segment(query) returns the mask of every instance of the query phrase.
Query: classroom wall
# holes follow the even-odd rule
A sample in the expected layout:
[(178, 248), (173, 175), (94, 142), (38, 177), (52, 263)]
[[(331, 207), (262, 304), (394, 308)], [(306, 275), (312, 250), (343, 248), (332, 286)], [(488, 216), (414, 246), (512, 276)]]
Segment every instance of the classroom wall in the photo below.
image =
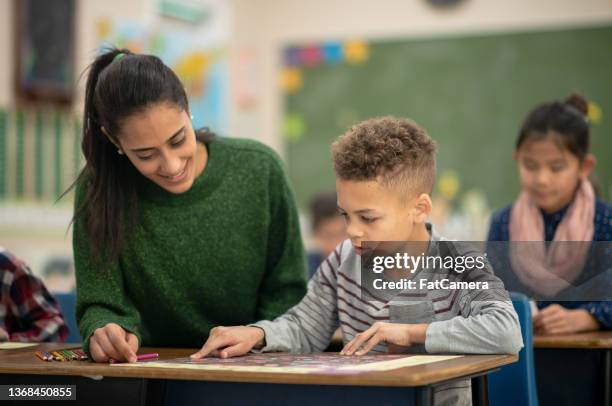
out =
[[(232, 66), (231, 79), (232, 103), (230, 109), (230, 134), (238, 136), (255, 138), (271, 146), (284, 155), (284, 146), (280, 131), (282, 112), (282, 96), (277, 84), (282, 48), (289, 43), (324, 40), (402, 38), (489, 32), (595, 25), (612, 21), (612, 2), (608, 0), (585, 0), (578, 2), (567, 0), (517, 0), (511, 1), (467, 0), (457, 8), (441, 11), (433, 9), (423, 0), (227, 0), (231, 7), (231, 32), (229, 45), (236, 62), (241, 55), (248, 54), (251, 59), (246, 71)], [(65, 232), (72, 210), (70, 204), (52, 206), (18, 201), (17, 211), (9, 211), (0, 201), (0, 243), (28, 258), (35, 270), (40, 270), (40, 266), (47, 257), (40, 248), (46, 245), (47, 249), (61, 256), (70, 256), (70, 236)], [(100, 18), (142, 21), (153, 19), (154, 0), (77, 0), (76, 71), (80, 73), (92, 59), (97, 45), (96, 23)], [(13, 84), (14, 0), (0, 0), (0, 59), (3, 63), (0, 73), (0, 108), (14, 109)], [(248, 79), (248, 90), (253, 99), (246, 108), (235, 95), (238, 86), (236, 78), (243, 76)], [(37, 230), (24, 229), (23, 224), (41, 225)], [(70, 169), (64, 180), (72, 179), (74, 168)], [(83, 80), (79, 85), (80, 92), (77, 100), (82, 100)], [(75, 143), (66, 143), (71, 152), (76, 148)], [(81, 103), (77, 102), (74, 107), (77, 112), (82, 109)], [(35, 189), (34, 185), (26, 184), (27, 191)], [(38, 243), (32, 244), (32, 238), (37, 238)], [(15, 182), (11, 175), (9, 182)]]
[[(252, 136), (264, 141), (283, 153), (283, 146), (280, 130), (282, 107), (282, 97), (277, 85), (280, 67), (280, 51), (287, 43), (336, 39), (350, 39), (399, 38), (485, 32), (526, 30), (570, 26), (596, 25), (612, 21), (612, 3), (608, 0), (587, 0), (580, 2), (569, 0), (519, 0), (511, 1), (467, 0), (455, 9), (437, 10), (428, 5), (425, 0), (355, 0), (351, 1), (341, 0), (232, 0), (234, 12), (234, 27), (233, 46), (236, 51), (243, 48), (252, 50), (257, 57), (258, 89), (257, 105), (249, 114), (248, 119), (252, 129)], [(246, 126), (242, 124), (241, 115), (234, 104), (231, 127), (242, 134)]]
[[(94, 56), (97, 45), (96, 32), (96, 21), (101, 18), (118, 19), (132, 19), (141, 20), (150, 18), (153, 3), (149, 0), (108, 0), (102, 1), (76, 0), (76, 64), (76, 71), (79, 75)], [(14, 0), (0, 0), (0, 60), (4, 61), (0, 74), (0, 107), (11, 107), (14, 101), (13, 80), (14, 9)], [(75, 102), (75, 109), (80, 110), (79, 104)]]
[[(579, 2), (568, 0), (517, 0), (510, 2), (483, 0), (467, 0), (455, 9), (437, 10), (428, 5), (425, 0), (324, 0), (229, 0), (232, 12), (232, 31), (230, 45), (235, 55), (247, 49), (253, 57), (254, 93), (256, 102), (247, 110), (241, 108), (234, 97), (230, 110), (230, 123), (231, 133), (239, 136), (256, 138), (270, 145), (283, 154), (283, 147), (280, 131), (282, 105), (277, 83), (280, 66), (280, 51), (284, 44), (312, 40), (355, 38), (391, 38), (438, 35), (458, 33), (539, 29), (549, 27), (592, 25), (612, 21), (612, 3), (608, 0), (586, 0)], [(96, 46), (95, 23), (99, 18), (145, 20), (152, 18), (153, 0), (110, 0), (102, 2), (77, 0), (77, 39), (76, 50), (77, 72), (82, 72), (94, 54)], [(0, 60), (13, 61), (13, 0), (0, 0)], [(13, 63), (5, 63), (0, 71), (0, 107), (10, 106), (13, 101)]]
[[(14, 0), (0, 0), (0, 60), (2, 64), (0, 71), (0, 112), (6, 113), (7, 125), (6, 156), (9, 172), (5, 175), (0, 167), (0, 177), (6, 180), (5, 191), (9, 199), (0, 201), (0, 245), (25, 258), (35, 273), (40, 274), (48, 262), (71, 259), (71, 234), (67, 227), (72, 215), (72, 203), (70, 197), (54, 204), (58, 189), (64, 190), (74, 179), (80, 165), (78, 124), (75, 120), (82, 108), (83, 79), (79, 83), (79, 91), (74, 108), (77, 115), (47, 107), (19, 109), (15, 106), (13, 83), (14, 21)], [(96, 21), (100, 18), (120, 19), (124, 18), (142, 20), (150, 17), (150, 0), (106, 0), (102, 2), (90, 0), (76, 0), (76, 42), (75, 47), (76, 71), (79, 75), (90, 62), (97, 48)], [(37, 186), (30, 176), (25, 176), (22, 193), (16, 193), (17, 187), (15, 134), (19, 115), (24, 125), (24, 154), (31, 158), (37, 153), (35, 129), (37, 119), (43, 123), (42, 149), (45, 153), (41, 196), (37, 193)], [(55, 183), (54, 164), (57, 160), (55, 153), (57, 145), (61, 145), (63, 159), (59, 169), (61, 173), (59, 185)], [(61, 143), (56, 145), (55, 122), (58, 113), (62, 116)], [(25, 173), (36, 172), (35, 159), (26, 159), (23, 169)]]
[[(9, 0), (0, 0), (0, 60), (5, 61), (12, 61), (12, 39), (13, 38), (12, 9), (13, 2)], [(11, 80), (13, 73), (13, 63), (3, 63), (2, 69), (0, 69), (0, 106), (7, 106), (12, 100)]]

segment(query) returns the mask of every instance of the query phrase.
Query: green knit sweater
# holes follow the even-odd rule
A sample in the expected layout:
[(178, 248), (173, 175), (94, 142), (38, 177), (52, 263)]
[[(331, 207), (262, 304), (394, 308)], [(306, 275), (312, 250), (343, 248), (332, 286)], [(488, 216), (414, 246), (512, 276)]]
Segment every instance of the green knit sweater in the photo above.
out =
[[(218, 325), (240, 325), (263, 319), (273, 319), (298, 302), (305, 293), (305, 259), (293, 194), (277, 155), (264, 145), (248, 140), (217, 138), (208, 145), (209, 157), (205, 171), (196, 179), (190, 191), (177, 195), (168, 193), (150, 181), (143, 181), (146, 187), (139, 189), (139, 221), (135, 231), (129, 236), (117, 263), (99, 268), (89, 258), (89, 243), (84, 217), (77, 218), (74, 224), (73, 245), (77, 282), (77, 318), (85, 349), (89, 350), (89, 338), (96, 329), (110, 323), (116, 323), (137, 335), (142, 346), (200, 347), (205, 341), (211, 328)], [(78, 184), (75, 205), (79, 205), (85, 191), (85, 184)]]

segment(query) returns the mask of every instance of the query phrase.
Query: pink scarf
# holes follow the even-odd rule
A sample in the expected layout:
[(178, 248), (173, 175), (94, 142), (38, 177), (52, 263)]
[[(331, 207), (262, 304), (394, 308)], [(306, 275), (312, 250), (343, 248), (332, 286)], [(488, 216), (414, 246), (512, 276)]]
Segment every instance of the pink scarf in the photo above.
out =
[[(509, 227), (510, 241), (510, 260), (514, 271), (522, 283), (539, 293), (548, 297), (552, 297), (570, 285), (582, 271), (594, 232), (595, 198), (594, 191), (590, 181), (585, 179), (581, 182), (574, 199), (557, 228), (552, 241), (547, 250), (544, 241), (544, 224), (542, 214), (532, 198), (525, 191), (521, 192), (511, 211)], [(582, 241), (582, 243), (559, 243), (563, 241)], [(527, 244), (523, 241), (532, 241)]]

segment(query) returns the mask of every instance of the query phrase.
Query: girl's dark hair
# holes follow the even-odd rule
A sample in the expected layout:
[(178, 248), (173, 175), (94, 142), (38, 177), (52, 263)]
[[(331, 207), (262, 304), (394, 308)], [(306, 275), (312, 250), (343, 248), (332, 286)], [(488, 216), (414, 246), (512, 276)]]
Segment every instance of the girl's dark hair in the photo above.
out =
[(118, 154), (117, 148), (107, 137), (117, 137), (122, 120), (155, 104), (167, 103), (188, 111), (188, 100), (183, 86), (176, 74), (157, 57), (152, 55), (135, 54), (126, 49), (109, 49), (97, 57), (88, 69), (83, 116), (82, 151), (86, 160), (85, 166), (70, 189), (77, 183), (86, 182), (86, 189), (79, 206), (75, 210), (73, 221), (83, 212), (86, 217), (86, 229), (88, 233), (91, 254), (94, 260), (117, 260), (127, 235), (133, 228), (137, 217), (138, 203), (135, 183), (139, 174), (125, 155)]
[(577, 94), (572, 94), (563, 101), (554, 101), (542, 104), (533, 109), (527, 116), (522, 125), (516, 144), (517, 151), (525, 141), (542, 139), (548, 136), (549, 131), (555, 131), (562, 146), (567, 149), (582, 161), (590, 151), (590, 127), (587, 119), (588, 103), (585, 98)]

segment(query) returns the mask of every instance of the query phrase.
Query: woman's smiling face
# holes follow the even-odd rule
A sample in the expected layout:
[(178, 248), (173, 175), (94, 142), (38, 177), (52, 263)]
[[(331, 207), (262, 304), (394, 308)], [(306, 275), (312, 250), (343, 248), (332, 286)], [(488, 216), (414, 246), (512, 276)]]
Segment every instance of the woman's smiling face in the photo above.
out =
[(188, 113), (180, 107), (162, 102), (147, 108), (122, 120), (120, 124), (120, 131), (116, 138), (118, 145), (137, 170), (144, 176), (169, 192), (179, 194), (188, 191), (199, 174), (196, 165), (196, 156), (198, 151), (195, 133)]

